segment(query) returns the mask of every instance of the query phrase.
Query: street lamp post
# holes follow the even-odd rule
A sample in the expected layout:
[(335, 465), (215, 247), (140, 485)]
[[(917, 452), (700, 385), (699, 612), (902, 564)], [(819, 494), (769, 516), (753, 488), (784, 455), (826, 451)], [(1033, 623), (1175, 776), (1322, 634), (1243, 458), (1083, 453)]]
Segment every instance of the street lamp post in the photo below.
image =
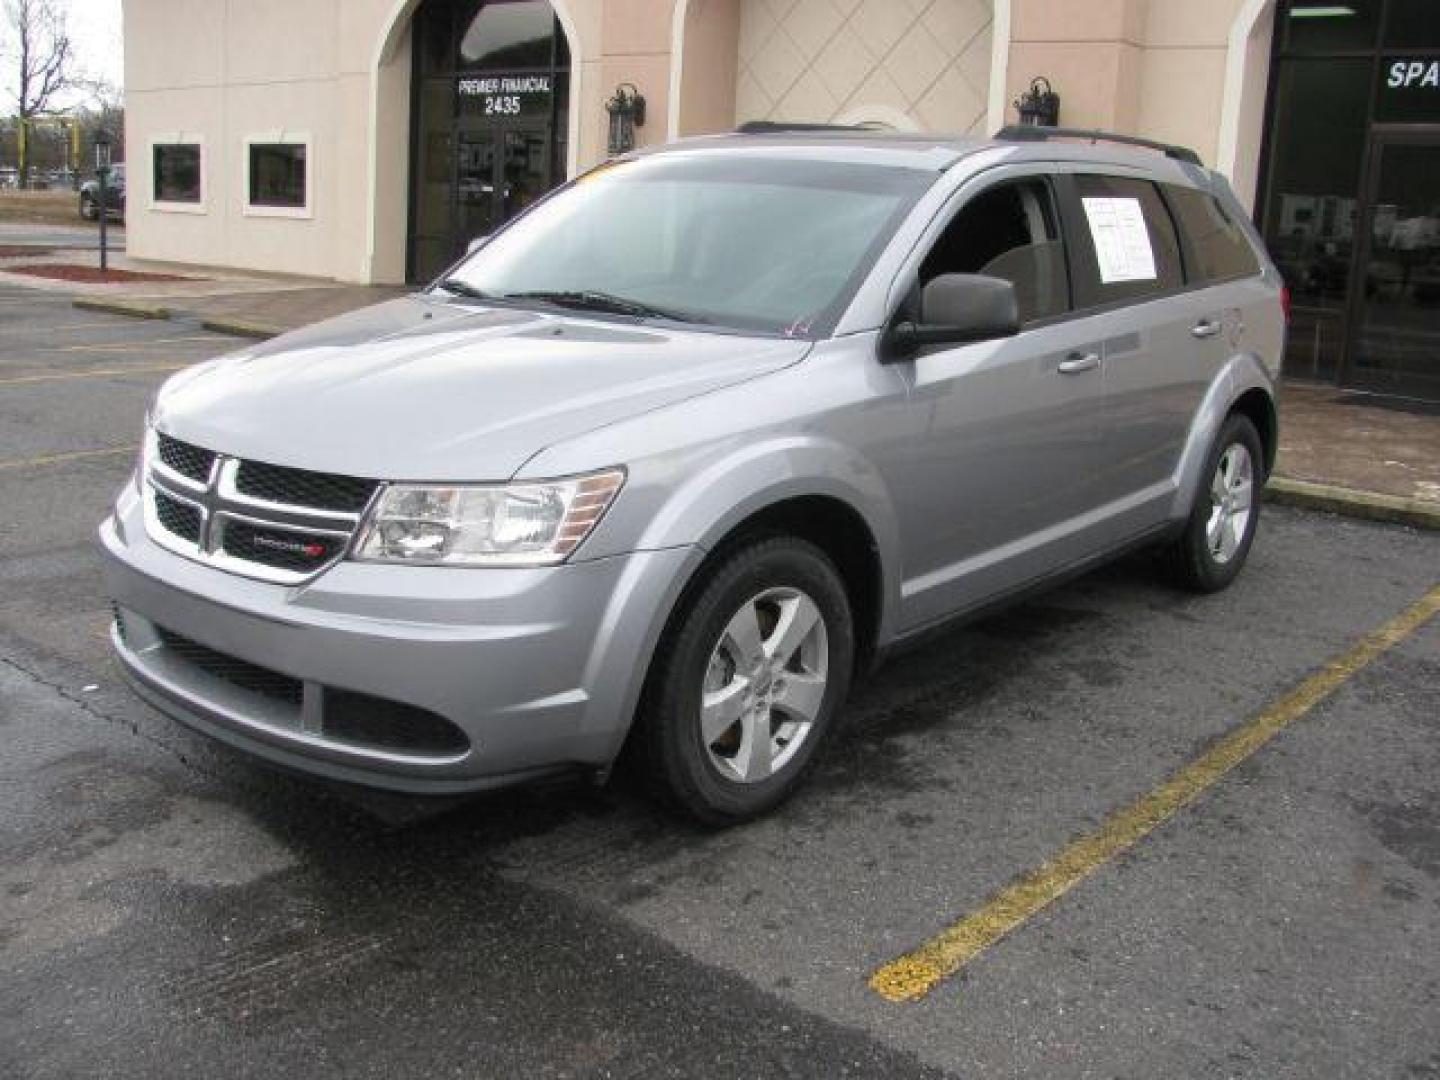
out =
[(95, 135), (94, 146), (96, 173), (98, 178), (99, 228), (99, 263), (102, 273), (108, 269), (108, 180), (111, 170), (111, 143), (108, 134), (102, 130)]

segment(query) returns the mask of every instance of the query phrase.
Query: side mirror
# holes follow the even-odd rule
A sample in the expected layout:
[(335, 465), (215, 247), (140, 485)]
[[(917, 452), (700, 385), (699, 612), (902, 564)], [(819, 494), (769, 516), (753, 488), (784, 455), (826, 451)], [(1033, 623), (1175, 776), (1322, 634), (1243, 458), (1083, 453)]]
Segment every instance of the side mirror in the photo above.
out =
[(489, 234), (473, 237), (467, 244), (466, 253), (467, 256), (472, 254), (487, 244), (489, 239)]
[(921, 348), (928, 345), (963, 344), (1014, 336), (1020, 330), (1018, 301), (1014, 285), (1008, 280), (984, 275), (962, 274), (945, 274), (932, 279), (921, 292), (919, 320), (902, 319), (892, 326), (887, 336), (886, 359), (892, 362), (910, 358)]

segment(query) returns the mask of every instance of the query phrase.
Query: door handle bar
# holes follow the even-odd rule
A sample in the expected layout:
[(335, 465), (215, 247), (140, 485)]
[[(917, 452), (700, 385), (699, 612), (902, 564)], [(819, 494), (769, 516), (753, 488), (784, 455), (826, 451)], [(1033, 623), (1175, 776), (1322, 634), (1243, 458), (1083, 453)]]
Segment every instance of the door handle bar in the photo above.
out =
[(1077, 374), (1098, 368), (1100, 361), (1099, 354), (1093, 353), (1073, 353), (1058, 364), (1058, 372), (1065, 375)]

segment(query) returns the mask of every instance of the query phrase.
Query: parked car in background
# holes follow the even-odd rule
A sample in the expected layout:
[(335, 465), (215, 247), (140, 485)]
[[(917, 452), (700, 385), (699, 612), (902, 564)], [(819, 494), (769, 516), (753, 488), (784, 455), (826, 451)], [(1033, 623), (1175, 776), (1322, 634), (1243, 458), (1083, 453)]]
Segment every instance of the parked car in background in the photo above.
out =
[(1156, 546), (1178, 584), (1205, 592), (1229, 586), (1249, 553), (1277, 444), (1276, 387), (1285, 332), (1281, 279), (1224, 179), (1185, 150), (1051, 142), (1031, 129), (988, 142), (836, 131), (778, 131), (691, 140), (617, 159), (561, 189), (489, 238), (425, 291), (255, 345), (172, 376), (152, 403), (138, 467), (101, 529), (117, 656), (136, 691), (164, 712), (250, 754), (337, 780), (418, 793), (478, 791), (564, 770), (605, 775), (627, 744), (658, 794), (707, 823), (735, 822), (768, 810), (796, 789), (833, 731), (852, 679), (892, 648), (1144, 545)]
[[(121, 163), (113, 165), (106, 185), (106, 205), (111, 216), (124, 220), (126, 207), (126, 166)], [(92, 178), (80, 186), (79, 193), (79, 212), (81, 217), (90, 220), (98, 220), (100, 203), (100, 188), (98, 179)]]

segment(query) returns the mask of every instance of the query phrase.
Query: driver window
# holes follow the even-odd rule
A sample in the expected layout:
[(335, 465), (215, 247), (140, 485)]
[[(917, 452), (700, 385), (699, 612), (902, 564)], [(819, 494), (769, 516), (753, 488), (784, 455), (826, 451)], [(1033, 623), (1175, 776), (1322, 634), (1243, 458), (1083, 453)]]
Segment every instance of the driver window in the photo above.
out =
[(1057, 212), (1049, 187), (1042, 179), (998, 184), (969, 200), (944, 231), (921, 265), (919, 279), (921, 288), (936, 276), (949, 273), (983, 274), (1008, 280), (1015, 286), (1022, 324), (1062, 314), (1070, 310), (1069, 283)]

